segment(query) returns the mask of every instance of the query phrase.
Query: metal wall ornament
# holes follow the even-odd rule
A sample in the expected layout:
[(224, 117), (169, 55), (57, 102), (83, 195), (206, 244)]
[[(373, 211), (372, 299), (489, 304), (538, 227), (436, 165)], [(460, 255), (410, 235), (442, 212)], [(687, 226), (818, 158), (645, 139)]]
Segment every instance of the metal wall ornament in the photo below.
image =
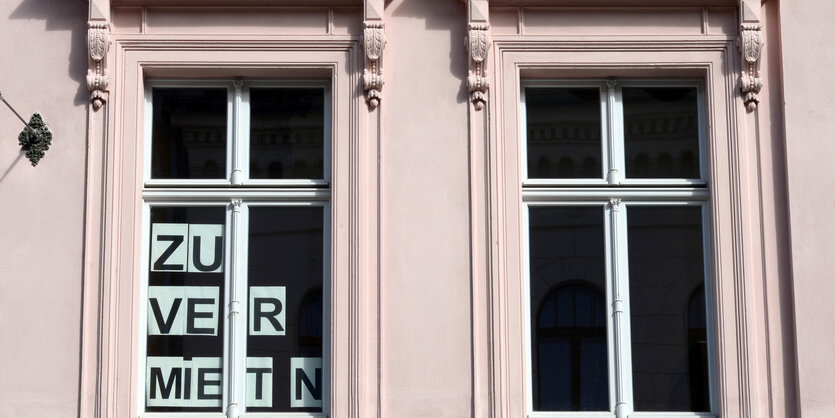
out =
[(18, 135), (18, 140), (22, 150), (33, 166), (37, 166), (38, 162), (44, 157), (52, 142), (52, 135), (39, 113), (33, 113), (28, 124), (13, 107), (3, 97), (0, 92), (0, 99), (15, 115), (25, 126), (24, 130)]
[(88, 24), (88, 36), (89, 68), (87, 74), (87, 86), (91, 93), (90, 99), (94, 110), (101, 108), (107, 101), (107, 93), (108, 77), (106, 69), (106, 59), (109, 46), (110, 24), (105, 21), (90, 21)]
[(748, 112), (752, 112), (757, 109), (759, 101), (758, 95), (763, 85), (760, 73), (761, 52), (764, 44), (762, 37), (762, 25), (744, 23), (740, 25), (740, 42), (739, 46), (742, 56), (742, 64), (740, 80), (740, 86), (743, 97), (744, 103)]
[(363, 81), (367, 104), (372, 110), (380, 105), (381, 98), (381, 91), (384, 84), (381, 65), (383, 51), (385, 46), (384, 23), (380, 21), (363, 21), (364, 32), (363, 35), (365, 55), (365, 67), (363, 77)]
[(26, 127), (18, 136), (19, 143), (26, 156), (29, 160), (32, 166), (37, 166), (38, 162), (45, 156), (45, 152), (49, 149), (52, 141), (52, 135), (39, 113), (34, 113)]
[(468, 46), (470, 58), (469, 74), (467, 80), (472, 102), (476, 110), (482, 110), (486, 102), (486, 96), (489, 86), (486, 71), (485, 61), (487, 57), (489, 48), (489, 25), (482, 23), (468, 23)]

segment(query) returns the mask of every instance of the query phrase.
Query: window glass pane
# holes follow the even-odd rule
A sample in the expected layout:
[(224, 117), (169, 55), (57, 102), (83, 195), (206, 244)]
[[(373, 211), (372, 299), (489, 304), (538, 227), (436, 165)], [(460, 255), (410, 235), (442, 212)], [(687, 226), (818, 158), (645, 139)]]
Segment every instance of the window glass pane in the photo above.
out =
[(525, 102), (527, 126), (527, 178), (602, 178), (601, 158), (602, 154), (601, 141), (601, 101), (599, 88), (534, 88), (530, 87), (525, 89)]
[(324, 213), (322, 207), (251, 207), (249, 214), (248, 297), (247, 378), (247, 411), (322, 412), (322, 393), (327, 387), (323, 373), (323, 227)]
[(250, 177), (256, 179), (324, 179), (324, 88), (250, 88), (251, 121), (250, 142)]
[(148, 412), (182, 411), (221, 411), (223, 382), (222, 373), (224, 338), (224, 271), (226, 266), (224, 252), (225, 207), (156, 207), (151, 209), (151, 230), (147, 311), (146, 408)]
[(635, 409), (639, 411), (708, 411), (707, 358), (705, 324), (703, 238), (702, 212), (700, 207), (650, 207), (630, 206), (627, 211), (628, 229), (630, 306), (632, 338), (633, 382)]
[(604, 212), (600, 206), (588, 207), (531, 207), (529, 211), (530, 237), (530, 286), (533, 401), (534, 411), (609, 411), (606, 332), (604, 228)]
[(227, 121), (227, 90), (223, 88), (153, 88), (153, 113), (151, 175), (153, 179), (222, 179), (226, 177)]
[(697, 89), (693, 87), (624, 87), (622, 91), (623, 99), (626, 169), (626, 178), (679, 178), (696, 179), (700, 177), (699, 168), (699, 126), (697, 96)]

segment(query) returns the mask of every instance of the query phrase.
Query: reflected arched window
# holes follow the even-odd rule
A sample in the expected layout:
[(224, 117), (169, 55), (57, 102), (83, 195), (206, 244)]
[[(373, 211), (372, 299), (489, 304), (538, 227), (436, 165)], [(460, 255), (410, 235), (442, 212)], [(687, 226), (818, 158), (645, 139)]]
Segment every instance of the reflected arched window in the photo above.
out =
[(319, 288), (308, 293), (302, 300), (299, 307), (298, 322), (298, 343), (300, 356), (317, 356), (321, 355), (322, 340), (322, 313), (322, 293)]
[(680, 168), (681, 170), (680, 176), (684, 178), (693, 178), (698, 177), (698, 171), (699, 169), (697, 165), (696, 159), (693, 152), (689, 151), (685, 151), (681, 157), (681, 164)]
[(657, 173), (659, 177), (673, 177), (672, 157), (670, 153), (662, 152), (658, 157), (658, 163), (657, 161), (658, 169), (658, 173)]
[(584, 159), (583, 166), (583, 177), (590, 178), (595, 178), (601, 176), (601, 171), (600, 167), (598, 163), (598, 159), (592, 157), (588, 157)]
[(535, 330), (532, 340), (534, 356), (534, 409), (541, 411), (592, 411), (609, 411), (605, 304), (602, 292), (589, 286), (581, 285), (569, 285), (556, 288), (543, 299), (539, 306)]
[(545, 156), (540, 156), (538, 160), (538, 169), (540, 173), (549, 173), (551, 164), (549, 158)]
[(649, 176), (649, 158), (648, 154), (644, 153), (638, 153), (635, 159), (635, 172), (634, 177), (644, 178)]
[(688, 305), (688, 344), (690, 392), (691, 411), (709, 411), (708, 379), (708, 368), (707, 357), (708, 349), (707, 342), (705, 292), (704, 286), (700, 285), (691, 295)]
[(563, 178), (569, 178), (574, 176), (574, 163), (571, 157), (562, 157), (558, 162), (558, 177)]
[(210, 159), (204, 162), (203, 170), (203, 174), (205, 178), (214, 178), (221, 177), (225, 174), (220, 172), (220, 166), (214, 159)]

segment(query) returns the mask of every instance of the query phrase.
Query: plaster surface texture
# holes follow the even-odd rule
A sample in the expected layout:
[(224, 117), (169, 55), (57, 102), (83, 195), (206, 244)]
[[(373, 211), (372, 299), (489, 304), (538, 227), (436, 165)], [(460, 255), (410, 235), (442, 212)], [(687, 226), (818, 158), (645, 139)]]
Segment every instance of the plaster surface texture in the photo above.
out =
[(769, 399), (774, 417), (797, 417), (796, 366), (794, 336), (794, 325), (788, 216), (784, 130), (784, 117), (781, 72), (779, 3), (770, 2), (763, 5), (764, 46), (762, 58), (762, 71), (764, 86), (760, 93), (760, 102), (757, 113), (757, 124), (760, 177), (763, 235), (763, 279), (765, 294), (764, 308), (767, 325), (766, 335), (770, 360), (768, 375), (770, 380)]
[(465, 40), (466, 18), (463, 3), (444, 0), (395, 0), (386, 7), (386, 48), (383, 65), (385, 80), (381, 108), (383, 119), (381, 153), (381, 206), (382, 366), (382, 417), (470, 417), (471, 387), (470, 299), (467, 115), (468, 95), (466, 89), (467, 57)]
[(835, 97), (820, 90), (832, 77), (835, 64), (835, 52), (832, 48), (832, 40), (835, 35), (831, 23), (835, 18), (835, 4), (828, 2), (807, 2), (789, 0), (781, 2), (782, 62), (784, 89), (787, 173), (789, 215), (791, 238), (800, 411), (803, 418), (831, 416), (835, 406), (835, 349), (835, 335), (832, 331), (832, 297), (835, 293), (833, 245), (832, 238), (835, 234), (835, 224), (828, 213), (835, 204), (835, 165), (832, 160), (835, 150), (832, 134), (835, 130)]
[(53, 144), (37, 167), (32, 167), (19, 148), (17, 137), (24, 125), (4, 105), (0, 104), (0, 211), (0, 313), (0, 393), (2, 397), (0, 417), (75, 417), (78, 413), (80, 309), (81, 304), (83, 230), (87, 106), (89, 95), (85, 80), (87, 65), (86, 37), (87, 3), (82, 1), (36, 0), (9, 0), (0, 2), (0, 16), (5, 17), (0, 29), (0, 92), (26, 120), (36, 111), (41, 114), (53, 134)]

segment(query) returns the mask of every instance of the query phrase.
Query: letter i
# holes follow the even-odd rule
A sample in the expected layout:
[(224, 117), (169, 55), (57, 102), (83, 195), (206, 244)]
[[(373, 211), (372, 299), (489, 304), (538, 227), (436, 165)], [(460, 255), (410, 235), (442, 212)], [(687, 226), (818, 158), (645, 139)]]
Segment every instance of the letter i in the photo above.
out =
[(192, 369), (190, 366), (184, 369), (185, 372), (184, 383), (183, 399), (190, 399), (191, 389), (191, 375)]

